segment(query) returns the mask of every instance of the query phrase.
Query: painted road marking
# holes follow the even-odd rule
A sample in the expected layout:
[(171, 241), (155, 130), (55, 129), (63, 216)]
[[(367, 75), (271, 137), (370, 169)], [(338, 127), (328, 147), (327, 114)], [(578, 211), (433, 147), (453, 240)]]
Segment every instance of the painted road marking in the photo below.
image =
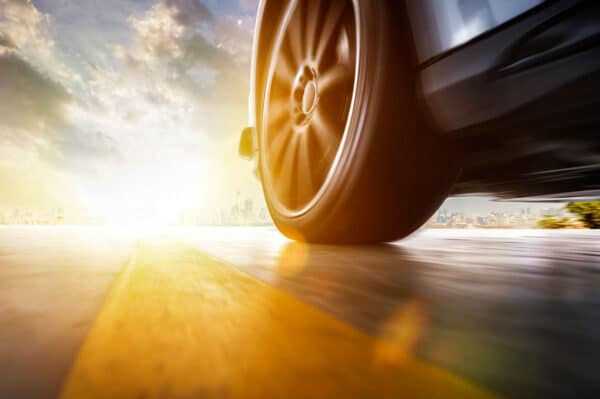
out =
[(372, 337), (281, 291), (252, 278), (233, 267), (182, 244), (158, 241), (139, 244), (112, 289), (69, 374), (62, 391), (62, 398), (246, 398), (398, 398), (489, 398), (493, 395), (449, 373), (409, 357), (393, 362), (382, 361), (381, 353), (388, 343)]

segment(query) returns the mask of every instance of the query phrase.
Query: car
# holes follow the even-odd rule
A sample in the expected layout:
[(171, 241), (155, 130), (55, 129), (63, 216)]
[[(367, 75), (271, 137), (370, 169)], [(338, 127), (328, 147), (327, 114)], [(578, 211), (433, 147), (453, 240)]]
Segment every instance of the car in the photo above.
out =
[(242, 131), (239, 154), (253, 160), (274, 223), (288, 238), (311, 242), (344, 244), (394, 241), (409, 235), (425, 223), (448, 196), (472, 194), (524, 201), (600, 197), (600, 2), (567, 0), (343, 0), (285, 1), (267, 0), (260, 2), (254, 37), (249, 104), (250, 126)]

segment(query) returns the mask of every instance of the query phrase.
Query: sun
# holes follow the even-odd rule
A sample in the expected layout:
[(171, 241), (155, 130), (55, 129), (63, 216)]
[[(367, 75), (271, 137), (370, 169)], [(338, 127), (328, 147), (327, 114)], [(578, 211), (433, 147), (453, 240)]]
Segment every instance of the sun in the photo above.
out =
[(93, 179), (81, 180), (77, 183), (77, 191), (81, 201), (95, 223), (117, 225), (168, 225), (177, 223), (183, 211), (190, 208), (197, 208), (202, 206), (202, 201), (206, 194), (205, 189), (211, 185), (210, 172), (201, 168), (198, 162), (183, 160), (179, 159), (176, 165), (160, 161), (138, 165), (129, 165)]

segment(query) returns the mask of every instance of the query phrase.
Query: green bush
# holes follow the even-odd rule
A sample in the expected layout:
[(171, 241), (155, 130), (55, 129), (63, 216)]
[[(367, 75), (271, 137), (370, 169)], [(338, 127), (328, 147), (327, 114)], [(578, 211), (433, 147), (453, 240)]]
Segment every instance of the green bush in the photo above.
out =
[(549, 229), (561, 229), (570, 228), (574, 227), (572, 222), (569, 218), (565, 217), (558, 219), (550, 215), (544, 215), (543, 219), (538, 221), (537, 223), (540, 228)]
[(596, 229), (600, 228), (600, 201), (588, 201), (586, 202), (571, 202), (566, 205), (566, 209), (571, 213), (577, 215), (578, 220), (583, 223), (585, 227), (592, 229)]

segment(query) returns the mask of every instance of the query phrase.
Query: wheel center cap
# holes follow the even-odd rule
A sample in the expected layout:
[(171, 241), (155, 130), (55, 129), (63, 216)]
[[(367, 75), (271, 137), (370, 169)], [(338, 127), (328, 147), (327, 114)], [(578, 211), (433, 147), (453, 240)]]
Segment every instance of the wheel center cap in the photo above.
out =
[(291, 95), (291, 105), (294, 122), (297, 127), (302, 127), (307, 125), (310, 121), (314, 112), (318, 105), (319, 101), (319, 95), (317, 79), (317, 74), (314, 68), (308, 65), (302, 65), (296, 75), (293, 85)]
[(316, 83), (311, 80), (307, 84), (304, 90), (302, 100), (302, 111), (304, 114), (308, 114), (312, 112), (316, 106), (318, 97), (317, 94), (317, 90)]

